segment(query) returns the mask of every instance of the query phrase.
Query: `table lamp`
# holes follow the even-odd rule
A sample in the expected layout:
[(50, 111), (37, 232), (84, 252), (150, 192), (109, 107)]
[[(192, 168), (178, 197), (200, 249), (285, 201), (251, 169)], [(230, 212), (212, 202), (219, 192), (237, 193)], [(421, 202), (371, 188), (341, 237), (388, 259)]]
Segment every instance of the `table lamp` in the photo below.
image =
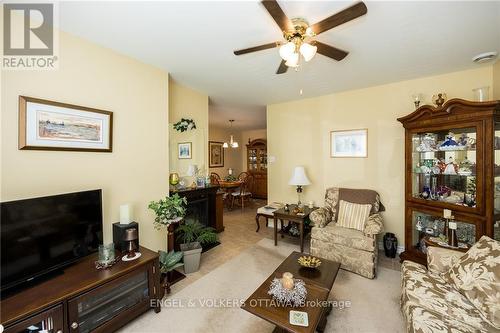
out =
[(128, 254), (126, 256), (127, 260), (131, 260), (135, 259), (136, 255), (136, 246), (135, 242), (138, 238), (137, 228), (130, 228), (125, 231), (124, 241), (128, 242), (127, 247)]
[(306, 186), (311, 184), (305, 172), (305, 170), (303, 166), (296, 166), (294, 169), (291, 179), (289, 181), (289, 185), (292, 185), (297, 187), (298, 201), (298, 206), (301, 206), (300, 194), (303, 192), (302, 186)]

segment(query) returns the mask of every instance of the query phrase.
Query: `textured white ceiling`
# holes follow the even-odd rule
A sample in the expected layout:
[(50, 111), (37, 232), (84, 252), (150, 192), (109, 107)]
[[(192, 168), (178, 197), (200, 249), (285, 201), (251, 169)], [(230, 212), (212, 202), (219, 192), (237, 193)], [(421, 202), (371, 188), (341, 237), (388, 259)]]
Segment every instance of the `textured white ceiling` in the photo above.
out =
[[(472, 56), (485, 51), (500, 51), (500, 2), (459, 1), (431, 2), (416, 1), (394, 2), (366, 2), (369, 14), (319, 35), (318, 40), (351, 52), (341, 63), (318, 55), (298, 72), (292, 71), (282, 75), (274, 74), (280, 61), (277, 49), (272, 49), (238, 57), (233, 55), (232, 50), (280, 40), (281, 36), (279, 29), (260, 3), (253, 1), (213, 2), (101, 2), (65, 2), (60, 4), (60, 23), (62, 29), (143, 61), (165, 69), (180, 83), (207, 93), (215, 106), (222, 112), (220, 117), (231, 114), (231, 109), (251, 113), (259, 106), (277, 102), (321, 95), (329, 93), (476, 67), (471, 61)], [(324, 1), (318, 2), (293, 2), (279, 1), (288, 17), (306, 17), (312, 24), (348, 6), (353, 2)], [(303, 95), (299, 95), (299, 89), (303, 89)]]

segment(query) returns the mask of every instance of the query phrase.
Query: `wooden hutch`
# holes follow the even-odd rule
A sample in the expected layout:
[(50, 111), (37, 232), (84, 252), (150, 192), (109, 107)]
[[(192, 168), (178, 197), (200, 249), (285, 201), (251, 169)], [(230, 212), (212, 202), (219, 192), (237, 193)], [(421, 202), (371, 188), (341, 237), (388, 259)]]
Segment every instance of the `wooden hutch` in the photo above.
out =
[[(403, 125), (405, 129), (405, 250), (399, 257), (426, 264), (426, 246), (440, 234), (444, 234), (446, 221), (443, 217), (444, 209), (452, 210), (453, 220), (457, 223), (457, 233), (459, 244), (464, 251), (484, 234), (500, 241), (500, 101), (474, 102), (457, 99), (453, 99), (437, 107), (425, 105), (408, 115), (398, 119)], [(440, 244), (446, 247), (445, 239)]]
[(253, 197), (263, 199), (267, 199), (267, 143), (265, 139), (257, 139), (250, 141), (249, 138), (249, 143), (246, 145), (247, 149), (247, 172), (251, 174), (253, 177), (252, 187), (251, 190)]

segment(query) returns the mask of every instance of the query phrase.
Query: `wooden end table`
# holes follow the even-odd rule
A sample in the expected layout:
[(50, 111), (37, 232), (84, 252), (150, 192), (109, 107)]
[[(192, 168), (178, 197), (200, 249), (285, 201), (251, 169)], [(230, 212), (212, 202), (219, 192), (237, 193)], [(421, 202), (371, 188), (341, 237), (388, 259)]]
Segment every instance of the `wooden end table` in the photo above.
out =
[(278, 223), (278, 219), (281, 223), (282, 229), (283, 232), (283, 221), (295, 222), (299, 225), (300, 239), (300, 251), (303, 252), (304, 248), (304, 226), (305, 222), (308, 218), (311, 212), (318, 208), (317, 207), (311, 208), (305, 206), (303, 209), (305, 213), (301, 214), (294, 214), (293, 211), (296, 205), (290, 205), (289, 210), (285, 212), (285, 208), (281, 208), (275, 211), (273, 215), (274, 215), (274, 238), (275, 246), (277, 246), (277, 239), (278, 239), (277, 235), (278, 231), (277, 229)]
[[(301, 267), (296, 260), (304, 254), (295, 251), (286, 258), (278, 267), (257, 289), (245, 302), (241, 308), (277, 326), (274, 332), (311, 333), (316, 331), (323, 332), (327, 322), (327, 318), (333, 307), (327, 301), (340, 267), (340, 263), (335, 262), (321, 258), (322, 263), (320, 267), (316, 269), (309, 269)], [(307, 292), (306, 302), (305, 306), (298, 307), (284, 306), (276, 306), (276, 303), (272, 302), (272, 297), (267, 294), (271, 281), (275, 278), (281, 278), (284, 272), (289, 272), (293, 274), (294, 278), (301, 279), (305, 282)], [(307, 312), (309, 325), (308, 327), (296, 326), (289, 323), (289, 313), (291, 310)]]

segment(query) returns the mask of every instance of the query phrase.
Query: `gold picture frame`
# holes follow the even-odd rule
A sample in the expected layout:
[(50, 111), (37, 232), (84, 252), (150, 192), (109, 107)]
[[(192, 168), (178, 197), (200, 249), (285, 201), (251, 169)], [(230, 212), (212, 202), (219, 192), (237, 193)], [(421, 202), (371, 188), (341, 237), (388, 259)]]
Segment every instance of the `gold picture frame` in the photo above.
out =
[(113, 136), (113, 113), (108, 111), (25, 96), (19, 96), (18, 149), (23, 150), (42, 150), (65, 151), (96, 152), (112, 152)]
[(224, 167), (224, 153), (223, 142), (211, 141), (209, 141), (209, 167), (211, 168)]

